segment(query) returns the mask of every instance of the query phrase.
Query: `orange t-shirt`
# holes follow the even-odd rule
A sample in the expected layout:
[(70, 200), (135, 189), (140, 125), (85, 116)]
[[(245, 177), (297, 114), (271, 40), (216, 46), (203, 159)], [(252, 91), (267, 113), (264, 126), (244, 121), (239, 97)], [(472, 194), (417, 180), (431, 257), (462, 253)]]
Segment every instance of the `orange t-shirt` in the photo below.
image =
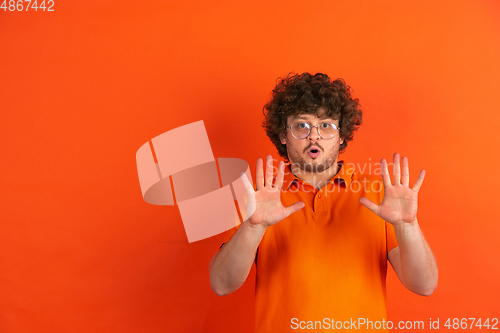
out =
[(386, 321), (386, 286), (387, 252), (398, 245), (393, 227), (359, 203), (359, 197), (366, 197), (378, 204), (383, 199), (383, 185), (378, 177), (355, 174), (353, 168), (340, 161), (340, 171), (324, 187), (319, 190), (295, 177), (288, 168), (285, 176), (281, 200), (285, 207), (299, 201), (306, 202), (304, 208), (267, 229), (259, 247), (256, 259), (256, 287), (255, 296), (256, 332), (291, 332), (302, 329), (323, 329), (342, 328), (355, 329), (359, 332), (367, 328), (376, 327), (378, 332), (383, 331), (376, 322)]

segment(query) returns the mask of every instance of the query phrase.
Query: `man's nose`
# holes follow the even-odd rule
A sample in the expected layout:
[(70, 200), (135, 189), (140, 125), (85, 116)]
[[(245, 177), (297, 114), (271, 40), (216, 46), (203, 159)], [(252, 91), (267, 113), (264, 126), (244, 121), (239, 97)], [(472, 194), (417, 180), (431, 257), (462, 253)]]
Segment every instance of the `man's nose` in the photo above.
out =
[(319, 130), (317, 126), (315, 126), (311, 128), (308, 138), (311, 141), (316, 141), (320, 139), (321, 138), (319, 134)]

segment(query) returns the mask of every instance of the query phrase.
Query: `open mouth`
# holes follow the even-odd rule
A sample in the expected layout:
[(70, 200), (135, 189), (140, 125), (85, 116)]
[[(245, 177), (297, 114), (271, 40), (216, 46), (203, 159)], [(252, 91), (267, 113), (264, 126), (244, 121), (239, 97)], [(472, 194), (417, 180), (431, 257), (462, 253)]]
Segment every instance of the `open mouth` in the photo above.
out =
[(315, 147), (311, 147), (313, 148), (309, 149), (308, 154), (311, 158), (315, 158), (319, 156), (321, 152), (319, 148)]

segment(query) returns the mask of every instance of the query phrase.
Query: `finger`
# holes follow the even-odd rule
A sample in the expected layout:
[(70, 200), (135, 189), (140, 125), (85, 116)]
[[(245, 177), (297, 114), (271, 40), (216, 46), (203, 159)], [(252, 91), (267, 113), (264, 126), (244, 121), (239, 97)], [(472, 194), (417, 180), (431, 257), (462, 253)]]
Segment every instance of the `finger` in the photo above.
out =
[(402, 159), (402, 175), (401, 182), (403, 186), (409, 186), (409, 165), (408, 158), (405, 156), (403, 156)]
[(385, 159), (382, 159), (380, 165), (381, 163), (381, 174), (384, 186), (387, 187), (387, 186), (391, 186), (391, 180), (389, 174), (387, 163)]
[(258, 160), (257, 158), (256, 173), (256, 187), (258, 191), (264, 187), (263, 166), (263, 161), (260, 157)]
[(273, 160), (271, 155), (267, 155), (266, 159), (266, 163), (265, 182), (265, 186), (273, 186), (273, 176), (274, 174)]
[(255, 198), (255, 191), (246, 174), (242, 172), (240, 175), (240, 177), (243, 183), (245, 189), (247, 193), (243, 197), (243, 201), (245, 202), (246, 208), (246, 214), (243, 218), (243, 221), (247, 220), (254, 213), (256, 209)]
[(275, 183), (274, 185), (277, 189), (281, 189), (283, 184), (284, 175), (285, 165), (283, 161), (280, 161), (278, 165), (278, 170)]
[(418, 193), (423, 182), (426, 174), (425, 170), (421, 170), (417, 179), (412, 189), (414, 191), (417, 193)]
[[(244, 217), (244, 221), (248, 219), (253, 215), (256, 210), (256, 206), (255, 193), (254, 191), (249, 192), (250, 189), (247, 189), (248, 197), (246, 205), (246, 216)], [(246, 174), (245, 177), (246, 179)]]
[(284, 208), (285, 214), (285, 218), (301, 209), (305, 207), (305, 203), (301, 201), (299, 201), (289, 206)]
[(250, 195), (255, 192), (255, 191), (247, 176), (244, 172), (241, 172), (241, 173), (240, 177), (243, 183), (245, 189), (248, 195)]
[(360, 203), (365, 207), (369, 209), (377, 215), (379, 215), (380, 209), (379, 205), (378, 205), (374, 203), (369, 199), (364, 197), (361, 197), (359, 200)]
[(400, 162), (400, 158), (399, 153), (395, 153), (393, 157), (393, 175), (394, 185), (397, 185), (401, 184), (401, 175)]

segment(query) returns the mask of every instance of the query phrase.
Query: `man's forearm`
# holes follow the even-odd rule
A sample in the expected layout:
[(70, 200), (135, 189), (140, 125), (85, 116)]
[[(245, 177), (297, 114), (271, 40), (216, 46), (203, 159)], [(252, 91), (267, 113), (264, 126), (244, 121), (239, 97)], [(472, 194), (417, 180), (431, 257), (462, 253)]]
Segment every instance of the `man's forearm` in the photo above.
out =
[(247, 278), (255, 258), (256, 251), (265, 232), (266, 228), (260, 225), (251, 225), (248, 221), (244, 221), (234, 235), (214, 256), (210, 264), (210, 284), (215, 293), (220, 296), (230, 294), (239, 288)]
[(394, 226), (397, 239), (399, 244), (400, 252), (400, 259), (403, 278), (407, 288), (416, 293), (423, 295), (431, 295), (437, 286), (438, 276), (437, 264), (433, 253), (425, 239), (421, 231), (417, 220), (413, 223), (404, 223)]

